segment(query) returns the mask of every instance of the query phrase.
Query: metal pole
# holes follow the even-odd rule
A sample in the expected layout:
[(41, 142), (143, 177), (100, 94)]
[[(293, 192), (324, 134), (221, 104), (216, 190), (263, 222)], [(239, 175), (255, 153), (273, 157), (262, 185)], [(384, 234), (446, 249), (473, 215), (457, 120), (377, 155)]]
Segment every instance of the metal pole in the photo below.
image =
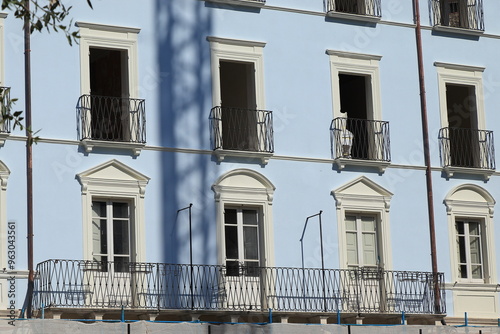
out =
[(438, 273), (436, 243), (434, 215), (433, 196), (432, 182), (429, 137), (426, 102), (425, 81), (422, 48), (422, 43), (420, 17), (419, 0), (414, 0), (414, 9), (416, 28), (415, 27), (419, 78), (422, 127), (423, 136), (424, 154), (426, 169), (426, 175), (427, 195), (428, 209), (429, 229), (430, 239), (431, 257), (433, 278), (434, 292), (434, 307), (436, 313), (441, 313), (440, 308), (440, 288), (438, 282)]
[(33, 243), (33, 183), (32, 160), (32, 135), (31, 94), (31, 87), (30, 34), (30, 0), (25, 0), (24, 4), (27, 15), (24, 19), (24, 23), (25, 71), (25, 113), (26, 117), (25, 132), (27, 137), (26, 142), (26, 164), (27, 186), (27, 239), (28, 273), (27, 308), (27, 318), (32, 318), (32, 303), (34, 284)]
[(324, 259), (323, 242), (322, 229), (322, 225), (321, 216), (322, 212), (320, 209), (319, 216), (320, 238), (321, 255), (322, 267), (322, 271), (323, 289), (324, 309), (325, 312), (327, 312), (327, 308), (326, 289), (325, 268), (324, 263)]
[(193, 311), (194, 307), (194, 303), (193, 282), (193, 265), (192, 244), (192, 224), (191, 213), (192, 203), (190, 203), (189, 208), (189, 228), (190, 248), (190, 283), (191, 303), (191, 308)]

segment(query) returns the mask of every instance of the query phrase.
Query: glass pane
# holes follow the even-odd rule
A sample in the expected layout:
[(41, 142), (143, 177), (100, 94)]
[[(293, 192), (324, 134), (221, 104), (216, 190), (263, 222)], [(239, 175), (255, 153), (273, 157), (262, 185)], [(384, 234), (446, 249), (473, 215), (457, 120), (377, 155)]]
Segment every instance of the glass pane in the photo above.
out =
[(471, 263), (476, 264), (481, 264), (481, 255), (480, 250), (481, 252), (480, 242), (480, 238), (478, 237), (470, 237), (470, 249)]
[(470, 222), (468, 225), (469, 225), (469, 233), (470, 235), (479, 236), (480, 234), (480, 228), (479, 223)]
[(357, 235), (356, 233), (355, 233), (349, 232), (346, 234), (347, 248), (347, 256), (348, 264), (351, 265), (355, 265), (359, 264), (358, 259)]
[(346, 225), (346, 229), (351, 231), (355, 231), (357, 230), (356, 225), (356, 217), (354, 216), (347, 216), (345, 217)]
[(237, 261), (226, 261), (226, 275), (229, 276), (239, 276), (239, 262)]
[(246, 261), (245, 264), (245, 272), (246, 276), (257, 277), (259, 276), (259, 263), (257, 262), (252, 262)]
[(129, 272), (129, 257), (114, 257), (114, 271), (117, 272)]
[(458, 221), (457, 220), (456, 225), (457, 234), (463, 235), (464, 233), (464, 223), (460, 221)]
[(373, 233), (363, 233), (362, 237), (363, 239), (363, 265), (370, 266), (374, 266), (377, 264), (376, 241), (376, 235)]
[(114, 254), (129, 255), (129, 226), (128, 221), (114, 220), (113, 223), (113, 246)]
[(92, 229), (93, 249), (93, 253), (98, 254), (107, 254), (107, 240), (106, 219), (100, 219), (94, 218), (92, 221)]
[(108, 265), (107, 256), (94, 255), (93, 257), (93, 261), (97, 263), (97, 266), (94, 266), (94, 264), (90, 264), (89, 269), (97, 269), (102, 272), (107, 272), (108, 270)]
[(129, 207), (127, 203), (121, 203), (113, 202), (113, 218), (129, 218), (129, 214), (128, 207)]
[(361, 217), (362, 223), (362, 230), (365, 231), (375, 231), (375, 218), (373, 217)]
[(237, 210), (235, 209), (225, 209), (224, 212), (224, 220), (225, 224), (237, 224)]
[(257, 215), (257, 211), (255, 210), (242, 210), (243, 216), (243, 224), (246, 225), (257, 225), (258, 223)]
[(245, 226), (243, 230), (244, 244), (244, 258), (247, 259), (253, 260), (257, 260), (259, 259), (258, 254), (258, 232), (256, 227), (253, 227)]
[(462, 278), (467, 278), (467, 269), (466, 265), (459, 265), (459, 277)]
[(473, 265), (471, 266), (472, 272), (472, 278), (477, 279), (481, 279), (483, 278), (482, 271), (482, 266), (480, 265)]
[(107, 216), (106, 213), (106, 204), (105, 202), (93, 201), (92, 204), (92, 217), (100, 217), (104, 218)]
[(463, 236), (459, 236), (457, 237), (459, 262), (461, 263), (465, 263), (467, 262), (466, 257), (466, 252), (465, 237)]
[(235, 226), (225, 226), (225, 236), (226, 258), (229, 259), (238, 259), (238, 246), (237, 227)]

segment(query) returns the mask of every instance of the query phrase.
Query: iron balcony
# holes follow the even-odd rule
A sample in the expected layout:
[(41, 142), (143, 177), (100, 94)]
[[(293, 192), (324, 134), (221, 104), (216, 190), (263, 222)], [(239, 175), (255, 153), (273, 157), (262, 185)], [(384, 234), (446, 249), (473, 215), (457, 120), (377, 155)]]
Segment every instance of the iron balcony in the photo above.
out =
[(333, 13), (331, 12), (354, 14), (365, 16), (376, 17), (381, 18), (381, 0), (327, 0), (327, 13)]
[(344, 118), (340, 117), (333, 120), (330, 128), (331, 132), (332, 158), (337, 159), (344, 158), (351, 159), (391, 162), (390, 144), (389, 122), (385, 121), (368, 120), (362, 119)]
[(78, 134), (79, 140), (90, 140), (109, 141), (139, 143), (146, 143), (146, 135), (145, 100), (129, 98), (88, 95), (82, 95), (79, 99), (76, 107), (78, 122)]
[(274, 153), (273, 124), (273, 120), (272, 111), (262, 110), (222, 107), (218, 106), (211, 109), (210, 116), (212, 149), (217, 150), (221, 149), (226, 150), (231, 150)]
[(440, 153), (442, 167), (458, 167), (482, 169), (491, 170), (495, 169), (494, 139), (493, 131), (462, 128), (445, 127), (440, 129), (439, 133)]
[(444, 275), (413, 271), (388, 271), (380, 269), (321, 269), (278, 267), (259, 267), (245, 268), (241, 266), (239, 270), (229, 270), (223, 265), (193, 265), (154, 263), (120, 263), (77, 260), (48, 260), (37, 265), (33, 301), (33, 310), (84, 309), (174, 310), (257, 311), (310, 312), (327, 312), (391, 314), (401, 313), (438, 315), (445, 313), (445, 292), (443, 288)]
[(478, 31), (484, 31), (484, 25), (483, 2), (482, 0), (469, 1), (463, 0), (431, 0), (431, 8), (434, 27), (438, 26), (459, 28)]
[(0, 124), (0, 133), (10, 133), (11, 129), (11, 106), (10, 91), (10, 87), (0, 87), (0, 100), (1, 116), (2, 116)]

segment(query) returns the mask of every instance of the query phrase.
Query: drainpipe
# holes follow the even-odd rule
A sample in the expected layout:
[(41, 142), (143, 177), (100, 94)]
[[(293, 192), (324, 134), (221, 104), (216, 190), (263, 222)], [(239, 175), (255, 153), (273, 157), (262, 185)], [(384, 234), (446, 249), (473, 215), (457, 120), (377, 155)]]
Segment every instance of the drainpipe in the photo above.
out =
[(434, 216), (433, 196), (429, 140), (425, 85), (422, 46), (420, 15), (419, 0), (413, 0), (416, 29), (415, 27), (419, 78), (420, 96), (421, 112), (424, 152), (426, 171), (427, 200), (428, 204), (429, 233), (430, 237), (431, 256), (434, 291), (434, 309), (437, 314), (441, 313), (440, 306), (440, 290), (438, 276), (438, 272), (436, 248), (436, 242)]
[[(28, 287), (26, 301), (27, 318), (32, 318), (32, 303), (34, 284), (33, 246), (33, 183), (32, 160), (32, 132), (31, 97), (31, 74), (30, 55), (31, 51), (30, 46), (30, 17), (28, 13), (24, 20), (25, 72), (25, 117), (26, 122), (25, 126), (27, 139), (26, 144), (26, 158), (27, 192), (27, 242), (28, 264), (28, 270), (29, 274), (28, 279)], [(26, 12), (30, 12), (30, 0), (25, 0), (24, 4)]]

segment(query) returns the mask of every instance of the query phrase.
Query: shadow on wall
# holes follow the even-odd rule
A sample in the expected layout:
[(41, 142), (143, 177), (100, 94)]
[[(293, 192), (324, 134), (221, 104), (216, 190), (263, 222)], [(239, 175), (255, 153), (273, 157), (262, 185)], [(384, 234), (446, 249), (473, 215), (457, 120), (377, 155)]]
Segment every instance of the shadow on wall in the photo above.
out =
[[(171, 0), (156, 0), (157, 59), (161, 78), (159, 100), (161, 144), (165, 147), (182, 148), (209, 148), (209, 130), (208, 119), (211, 101), (210, 66), (210, 50), (206, 37), (210, 34), (212, 23), (210, 12), (202, 1)], [(189, 219), (187, 210), (180, 213), (176, 222), (176, 211), (193, 203), (192, 218), (194, 249), (199, 256), (194, 256), (194, 263), (202, 264), (210, 261), (210, 250), (215, 247), (215, 240), (209, 240), (211, 234), (209, 230), (214, 220), (213, 194), (209, 186), (215, 181), (209, 176), (210, 159), (205, 155), (164, 152), (161, 160), (163, 173), (162, 188), (162, 242), (163, 248), (162, 261), (169, 263), (189, 263)], [(206, 200), (211, 196), (211, 201)]]

